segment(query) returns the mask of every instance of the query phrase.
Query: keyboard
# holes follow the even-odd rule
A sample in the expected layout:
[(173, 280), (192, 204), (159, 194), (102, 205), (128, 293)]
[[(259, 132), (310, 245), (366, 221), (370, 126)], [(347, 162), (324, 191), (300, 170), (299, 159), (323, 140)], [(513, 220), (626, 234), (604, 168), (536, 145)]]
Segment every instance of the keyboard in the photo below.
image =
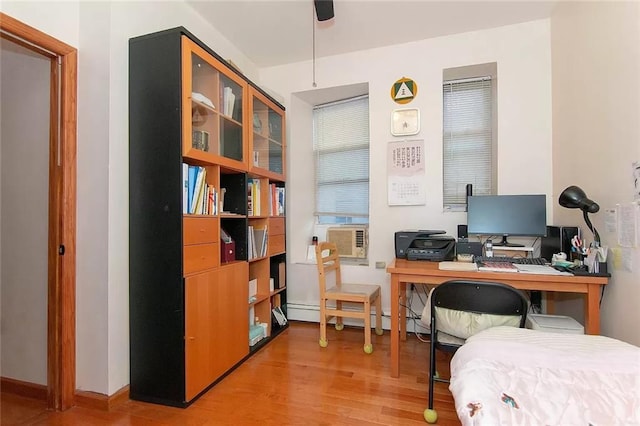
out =
[(541, 265), (545, 265), (550, 263), (547, 259), (540, 257), (536, 258), (522, 257), (498, 256), (489, 257), (485, 256), (475, 256), (473, 260), (477, 263), (490, 262), (504, 262), (516, 264)]

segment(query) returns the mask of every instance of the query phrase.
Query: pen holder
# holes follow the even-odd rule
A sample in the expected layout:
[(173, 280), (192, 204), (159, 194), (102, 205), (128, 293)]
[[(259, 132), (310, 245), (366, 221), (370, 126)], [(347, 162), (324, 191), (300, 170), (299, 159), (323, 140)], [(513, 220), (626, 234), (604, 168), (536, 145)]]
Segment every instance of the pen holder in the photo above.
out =
[(603, 274), (607, 274), (608, 272), (607, 266), (607, 262), (598, 262), (599, 264), (599, 273)]

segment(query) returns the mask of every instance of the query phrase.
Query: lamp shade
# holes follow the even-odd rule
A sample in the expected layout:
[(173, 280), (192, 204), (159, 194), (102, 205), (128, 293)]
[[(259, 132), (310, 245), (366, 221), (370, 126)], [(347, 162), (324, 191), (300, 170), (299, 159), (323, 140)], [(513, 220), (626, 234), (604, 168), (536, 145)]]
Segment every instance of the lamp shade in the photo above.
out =
[(587, 213), (595, 213), (599, 211), (599, 205), (594, 201), (588, 198), (583, 190), (576, 186), (573, 185), (566, 188), (561, 194), (559, 198), (559, 204), (566, 208), (578, 208)]

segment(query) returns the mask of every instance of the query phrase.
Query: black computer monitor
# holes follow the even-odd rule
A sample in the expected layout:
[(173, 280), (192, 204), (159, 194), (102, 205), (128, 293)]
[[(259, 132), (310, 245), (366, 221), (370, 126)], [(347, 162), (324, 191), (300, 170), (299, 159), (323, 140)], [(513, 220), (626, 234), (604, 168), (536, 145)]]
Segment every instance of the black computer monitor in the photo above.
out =
[(540, 237), (546, 235), (546, 195), (498, 195), (496, 196), (468, 196), (467, 201), (467, 225), (469, 234), (498, 235), (502, 236), (502, 241), (493, 244), (497, 246), (506, 246), (517, 247), (522, 245), (507, 242), (507, 236), (525, 236)]

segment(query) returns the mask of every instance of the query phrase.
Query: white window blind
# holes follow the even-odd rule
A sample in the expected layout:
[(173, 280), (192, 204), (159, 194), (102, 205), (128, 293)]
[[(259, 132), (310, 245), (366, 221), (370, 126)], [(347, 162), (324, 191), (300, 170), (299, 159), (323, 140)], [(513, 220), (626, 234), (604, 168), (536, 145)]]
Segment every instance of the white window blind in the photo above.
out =
[(489, 195), (493, 193), (493, 152), (492, 131), (493, 121), (492, 117), (493, 99), (492, 80), (490, 76), (470, 79), (447, 81), (443, 83), (443, 109), (444, 113), (443, 134), (443, 200), (445, 208), (458, 209), (466, 205), (466, 184), (473, 184), (473, 195)]
[(368, 95), (315, 106), (313, 112), (313, 136), (315, 159), (316, 214), (320, 223), (367, 223), (369, 206), (369, 108)]

